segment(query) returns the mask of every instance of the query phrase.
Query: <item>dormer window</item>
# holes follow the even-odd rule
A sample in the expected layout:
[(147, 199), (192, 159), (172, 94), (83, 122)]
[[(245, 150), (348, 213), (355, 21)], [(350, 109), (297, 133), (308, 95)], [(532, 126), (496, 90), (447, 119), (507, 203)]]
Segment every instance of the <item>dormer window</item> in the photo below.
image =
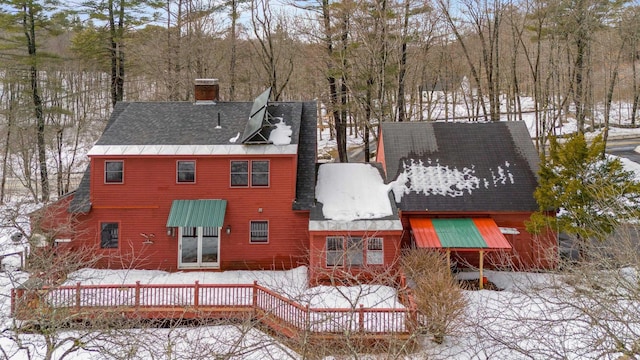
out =
[(123, 161), (119, 160), (120, 161), (105, 161), (105, 173), (104, 182), (108, 184), (119, 184), (123, 183), (123, 178), (124, 172), (123, 165)]
[(196, 167), (195, 161), (177, 161), (177, 183), (195, 183), (195, 165)]

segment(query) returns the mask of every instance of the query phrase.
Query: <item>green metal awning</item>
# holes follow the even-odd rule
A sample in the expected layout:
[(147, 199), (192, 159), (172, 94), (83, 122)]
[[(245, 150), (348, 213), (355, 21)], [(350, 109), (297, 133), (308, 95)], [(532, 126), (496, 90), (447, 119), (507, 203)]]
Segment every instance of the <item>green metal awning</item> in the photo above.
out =
[(221, 227), (223, 226), (226, 209), (227, 201), (218, 199), (212, 199), (208, 200), (174, 200), (172, 204), (166, 226), (169, 227)]
[(463, 248), (482, 248), (487, 247), (485, 242), (482, 236), (476, 227), (472, 219), (468, 218), (461, 219), (436, 219), (432, 220), (433, 226), (440, 240), (443, 248), (454, 248), (458, 247)]

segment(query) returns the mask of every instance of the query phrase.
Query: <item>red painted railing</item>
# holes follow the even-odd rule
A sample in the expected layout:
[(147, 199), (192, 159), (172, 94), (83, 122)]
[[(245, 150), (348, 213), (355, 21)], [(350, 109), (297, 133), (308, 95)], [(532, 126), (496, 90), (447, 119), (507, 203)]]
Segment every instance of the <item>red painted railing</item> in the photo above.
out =
[(159, 311), (178, 308), (196, 310), (205, 308), (210, 312), (215, 312), (215, 308), (234, 309), (250, 309), (275, 318), (284, 325), (303, 331), (323, 333), (343, 333), (347, 331), (368, 334), (407, 334), (412, 332), (416, 314), (415, 308), (405, 308), (389, 309), (360, 307), (356, 309), (346, 308), (342, 309), (312, 308), (300, 304), (257, 284), (222, 285), (218, 284), (200, 284), (160, 285), (144, 284), (138, 283), (127, 285), (82, 285), (78, 283), (74, 286), (47, 287), (31, 290), (17, 288), (12, 290), (11, 301), (13, 316), (27, 318), (34, 315), (33, 300), (37, 299), (39, 305), (51, 309), (64, 309), (87, 312), (100, 309), (136, 310), (153, 309)]

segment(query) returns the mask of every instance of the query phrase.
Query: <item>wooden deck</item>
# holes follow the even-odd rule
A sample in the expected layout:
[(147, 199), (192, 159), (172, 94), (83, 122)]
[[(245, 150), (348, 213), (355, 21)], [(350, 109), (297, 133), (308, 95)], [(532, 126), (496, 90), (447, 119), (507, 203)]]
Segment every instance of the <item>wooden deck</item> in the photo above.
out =
[(389, 338), (408, 339), (414, 333), (417, 316), (414, 304), (410, 301), (404, 308), (388, 309), (372, 308), (344, 309), (311, 308), (298, 303), (257, 284), (231, 285), (208, 284), (148, 285), (138, 283), (128, 285), (84, 285), (31, 288), (17, 288), (12, 290), (11, 299), (12, 316), (19, 320), (48, 320), (54, 318), (63, 321), (119, 320), (150, 319), (171, 320), (194, 319), (205, 320), (256, 321), (278, 335), (293, 340), (304, 336), (320, 340), (336, 340), (348, 336), (364, 340), (379, 341)]

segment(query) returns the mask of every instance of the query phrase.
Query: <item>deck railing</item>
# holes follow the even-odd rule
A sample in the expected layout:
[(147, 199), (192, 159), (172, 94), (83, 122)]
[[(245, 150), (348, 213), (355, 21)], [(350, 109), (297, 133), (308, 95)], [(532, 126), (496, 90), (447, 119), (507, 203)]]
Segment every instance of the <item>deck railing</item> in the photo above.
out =
[(20, 288), (12, 289), (11, 298), (11, 310), (14, 317), (21, 319), (32, 319), (38, 316), (37, 312), (59, 310), (86, 314), (110, 309), (116, 311), (134, 311), (141, 316), (147, 311), (152, 311), (156, 314), (166, 311), (166, 316), (176, 316), (176, 309), (195, 311), (201, 310), (213, 315), (218, 311), (250, 310), (259, 321), (261, 316), (274, 318), (284, 326), (302, 331), (309, 331), (313, 333), (343, 333), (347, 332), (365, 334), (408, 334), (412, 332), (416, 317), (415, 307), (393, 308), (388, 309), (376, 308), (312, 308), (300, 304), (254, 282), (253, 284), (224, 285), (218, 284), (201, 284), (197, 281), (193, 284), (167, 285), (144, 284), (138, 283), (125, 285), (83, 285), (78, 282), (75, 286), (43, 287), (32, 289)]

